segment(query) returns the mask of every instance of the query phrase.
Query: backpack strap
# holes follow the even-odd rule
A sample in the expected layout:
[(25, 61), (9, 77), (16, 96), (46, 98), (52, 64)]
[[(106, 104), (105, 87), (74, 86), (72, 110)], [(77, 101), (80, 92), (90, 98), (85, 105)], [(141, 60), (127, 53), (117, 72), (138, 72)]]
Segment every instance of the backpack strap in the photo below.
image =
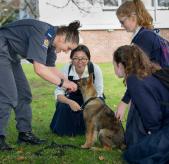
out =
[(89, 61), (88, 64), (88, 71), (90, 75), (92, 72), (93, 76), (93, 82), (95, 80), (94, 67), (93, 63)]
[[(163, 68), (159, 70), (154, 73), (153, 72), (153, 76), (160, 80), (165, 87), (167, 87), (168, 91), (169, 89), (169, 68)], [(169, 106), (169, 103), (167, 102), (160, 102), (162, 105)]]
[(169, 68), (169, 42), (167, 40), (160, 36), (160, 30), (158, 28), (154, 28), (153, 31), (157, 36), (158, 34), (159, 44), (160, 42), (160, 47), (162, 51), (162, 55), (160, 55), (160, 64), (162, 67), (166, 67)]
[(72, 81), (73, 80), (73, 76), (69, 76), (70, 71), (72, 67), (72, 64), (69, 65), (68, 74), (68, 80)]
[(159, 70), (154, 73), (153, 72), (153, 76), (155, 76), (157, 78), (169, 89), (169, 68), (163, 68)]

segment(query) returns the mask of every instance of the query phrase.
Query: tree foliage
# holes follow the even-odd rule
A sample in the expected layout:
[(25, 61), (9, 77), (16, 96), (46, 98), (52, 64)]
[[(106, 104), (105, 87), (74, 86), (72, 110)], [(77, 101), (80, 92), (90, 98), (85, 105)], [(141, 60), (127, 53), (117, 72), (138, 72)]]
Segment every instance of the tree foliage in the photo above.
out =
[(19, 5), (17, 0), (10, 1), (6, 0), (7, 1), (3, 0), (0, 0), (0, 26), (5, 24), (15, 19), (16, 19), (17, 15), (18, 15), (19, 9), (18, 7)]

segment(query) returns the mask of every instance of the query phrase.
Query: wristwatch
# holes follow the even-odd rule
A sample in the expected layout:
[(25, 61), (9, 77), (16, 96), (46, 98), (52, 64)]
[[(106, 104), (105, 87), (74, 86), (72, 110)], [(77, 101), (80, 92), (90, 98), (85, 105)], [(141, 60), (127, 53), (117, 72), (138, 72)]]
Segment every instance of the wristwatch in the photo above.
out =
[(58, 87), (62, 87), (63, 83), (64, 83), (64, 79), (61, 79), (61, 81), (59, 85), (58, 86)]

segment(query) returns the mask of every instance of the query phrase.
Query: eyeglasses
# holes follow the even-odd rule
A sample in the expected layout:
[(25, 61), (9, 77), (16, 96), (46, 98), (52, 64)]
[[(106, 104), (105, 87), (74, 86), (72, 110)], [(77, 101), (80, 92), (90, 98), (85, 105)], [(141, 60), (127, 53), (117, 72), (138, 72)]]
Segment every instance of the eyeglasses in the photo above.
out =
[(80, 62), (80, 61), (85, 63), (86, 62), (88, 61), (88, 58), (75, 58), (77, 57), (71, 59), (75, 62)]
[(123, 20), (119, 20), (119, 22), (122, 24), (120, 25), (124, 25), (125, 21), (129, 18), (128, 17), (124, 17), (124, 19)]

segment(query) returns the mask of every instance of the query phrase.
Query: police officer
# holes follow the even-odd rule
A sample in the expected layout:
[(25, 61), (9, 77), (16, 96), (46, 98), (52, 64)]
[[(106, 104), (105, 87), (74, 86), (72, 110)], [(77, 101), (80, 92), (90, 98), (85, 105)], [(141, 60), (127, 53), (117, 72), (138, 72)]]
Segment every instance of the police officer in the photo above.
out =
[(32, 112), (30, 104), (32, 100), (32, 97), (29, 85), (21, 66), (20, 59), (24, 58), (31, 62), (33, 65), (35, 73), (44, 79), (56, 85), (61, 86), (67, 89), (71, 92), (77, 90), (77, 85), (69, 80), (61, 73), (55, 68), (56, 53), (62, 52), (67, 52), (72, 49), (76, 48), (79, 42), (79, 35), (78, 28), (80, 27), (80, 23), (77, 21), (71, 23), (67, 26), (60, 26), (56, 27), (41, 21), (28, 19), (17, 21), (0, 28), (0, 150), (10, 150), (11, 148), (5, 141), (5, 129), (7, 125), (11, 110), (12, 107), (15, 113), (17, 122), (16, 127), (19, 133), (18, 138), (19, 143), (23, 142), (33, 144), (40, 144), (44, 141), (35, 136), (32, 132), (31, 119), (32, 121)]

